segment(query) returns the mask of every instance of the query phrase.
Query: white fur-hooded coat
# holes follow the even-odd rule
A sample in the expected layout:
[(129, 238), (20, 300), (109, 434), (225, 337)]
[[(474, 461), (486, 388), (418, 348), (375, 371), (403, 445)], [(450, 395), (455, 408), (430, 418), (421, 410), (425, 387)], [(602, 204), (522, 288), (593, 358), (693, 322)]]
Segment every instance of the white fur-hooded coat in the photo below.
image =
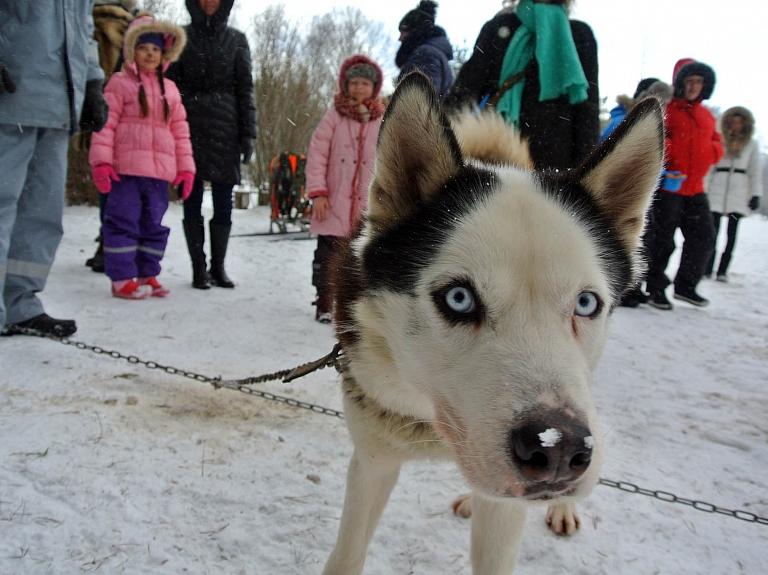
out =
[[(741, 107), (727, 109), (721, 119), (721, 129), (725, 153), (724, 157), (710, 169), (705, 182), (705, 188), (708, 195), (711, 211), (723, 214), (737, 213), (743, 215), (749, 214), (749, 201), (754, 196), (762, 196), (763, 192), (761, 180), (760, 151), (757, 142), (753, 137), (754, 127), (754, 118), (749, 111)], [(745, 130), (742, 138), (736, 138), (728, 129), (730, 118), (737, 113), (745, 118)]]

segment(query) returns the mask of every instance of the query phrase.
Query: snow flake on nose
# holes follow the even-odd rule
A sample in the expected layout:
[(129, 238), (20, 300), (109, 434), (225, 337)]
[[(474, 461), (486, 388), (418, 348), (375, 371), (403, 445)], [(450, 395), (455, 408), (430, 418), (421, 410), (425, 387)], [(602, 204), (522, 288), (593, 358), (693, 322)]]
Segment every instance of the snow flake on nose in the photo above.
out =
[(546, 448), (549, 447), (554, 447), (562, 438), (562, 432), (555, 428), (550, 428), (543, 432), (538, 434), (538, 436), (541, 442), (541, 446)]
[(591, 450), (594, 446), (594, 439), (592, 436), (588, 436), (584, 438), (584, 443), (586, 448)]

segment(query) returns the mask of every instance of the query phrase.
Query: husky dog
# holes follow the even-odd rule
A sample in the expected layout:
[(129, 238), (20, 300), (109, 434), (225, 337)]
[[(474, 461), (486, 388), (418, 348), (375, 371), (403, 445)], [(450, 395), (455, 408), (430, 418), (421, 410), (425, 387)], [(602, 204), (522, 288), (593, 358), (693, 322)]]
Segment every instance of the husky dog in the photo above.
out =
[(588, 494), (597, 481), (604, 446), (590, 393), (591, 375), (601, 355), (612, 311), (624, 291), (634, 286), (641, 265), (639, 251), (644, 216), (663, 164), (663, 122), (660, 104), (652, 98), (637, 105), (624, 122), (580, 168), (565, 173), (541, 174), (531, 171), (523, 143), (502, 121), (469, 115), (452, 123), (442, 112), (429, 79), (417, 72), (406, 77), (395, 91), (378, 137), (376, 169), (370, 188), (368, 209), (355, 235), (340, 247), (334, 267), (335, 325), (344, 352), (340, 364), (346, 422), (354, 444), (338, 538), (324, 571), (326, 575), (361, 574), (368, 546), (404, 460), (448, 457), (455, 461), (472, 489), (471, 563), (475, 575), (509, 574), (514, 569), (528, 504), (566, 502), (559, 510), (572, 511), (572, 501)]

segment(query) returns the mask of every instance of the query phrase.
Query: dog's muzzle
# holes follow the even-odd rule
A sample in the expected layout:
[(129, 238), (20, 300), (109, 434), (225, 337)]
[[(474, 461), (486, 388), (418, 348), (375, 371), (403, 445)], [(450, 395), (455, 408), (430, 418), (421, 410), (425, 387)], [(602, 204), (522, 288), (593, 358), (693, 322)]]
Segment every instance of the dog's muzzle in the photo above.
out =
[(513, 429), (509, 437), (509, 450), (515, 466), (524, 480), (530, 484), (525, 489), (525, 497), (538, 498), (539, 495), (545, 498), (547, 494), (565, 495), (573, 483), (579, 479), (590, 465), (594, 441), (589, 428), (577, 419), (561, 411), (552, 410)]

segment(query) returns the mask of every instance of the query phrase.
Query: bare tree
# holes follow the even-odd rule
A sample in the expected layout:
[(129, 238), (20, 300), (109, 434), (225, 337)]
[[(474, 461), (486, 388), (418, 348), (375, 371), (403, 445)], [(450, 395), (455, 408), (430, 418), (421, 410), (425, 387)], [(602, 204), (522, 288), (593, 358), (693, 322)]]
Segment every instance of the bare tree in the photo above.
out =
[(326, 90), (325, 96), (329, 103), (337, 89), (337, 76), (342, 61), (353, 54), (360, 53), (370, 56), (382, 67), (386, 75), (392, 77), (396, 75), (392, 50), (392, 40), (384, 34), (384, 23), (369, 20), (359, 8), (345, 7), (312, 19), (305, 44), (305, 53), (312, 75), (316, 77), (319, 86)]
[(140, 9), (150, 12), (156, 19), (171, 22), (180, 25), (188, 23), (190, 19), (183, 2), (176, 0), (142, 0), (137, 3)]
[(269, 180), (269, 163), (274, 156), (284, 150), (299, 152), (304, 151), (309, 138), (324, 108), (324, 103), (311, 84), (310, 76), (302, 57), (303, 49), (303, 40), (297, 25), (286, 18), (284, 6), (271, 6), (253, 19), (253, 30), (252, 56), (254, 64), (254, 97), (259, 116), (259, 133), (250, 170), (254, 182), (261, 183)]

